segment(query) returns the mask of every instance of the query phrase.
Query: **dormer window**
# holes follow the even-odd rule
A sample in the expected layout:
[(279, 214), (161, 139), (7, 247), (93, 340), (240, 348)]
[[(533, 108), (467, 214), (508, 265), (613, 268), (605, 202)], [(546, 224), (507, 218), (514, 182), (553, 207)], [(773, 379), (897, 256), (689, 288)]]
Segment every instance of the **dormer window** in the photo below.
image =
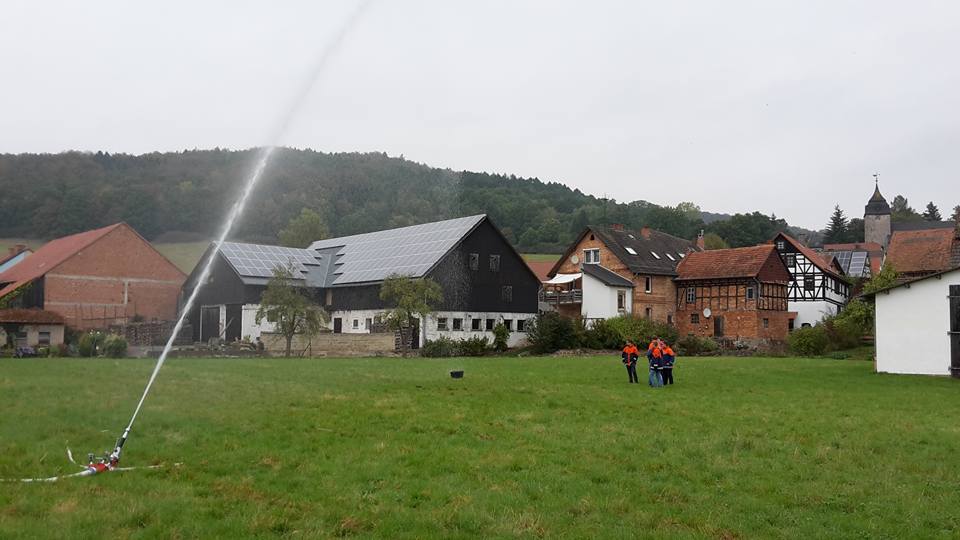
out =
[(584, 256), (583, 260), (584, 264), (600, 264), (600, 250), (597, 248), (591, 249), (584, 250)]
[(652, 251), (651, 250), (651, 255), (658, 260), (662, 259), (661, 258), (658, 254)]
[(625, 247), (625, 249), (629, 254), (633, 255), (637, 255), (637, 253), (633, 248), (629, 247)]

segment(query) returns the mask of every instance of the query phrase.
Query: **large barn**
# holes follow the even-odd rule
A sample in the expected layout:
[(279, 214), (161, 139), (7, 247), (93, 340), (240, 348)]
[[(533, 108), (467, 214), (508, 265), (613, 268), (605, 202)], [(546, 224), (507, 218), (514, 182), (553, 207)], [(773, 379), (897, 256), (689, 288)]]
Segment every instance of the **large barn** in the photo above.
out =
[(953, 268), (900, 284), (873, 294), (876, 308), (876, 368), (878, 372), (907, 374), (952, 375), (960, 378), (960, 268)]
[[(254, 338), (273, 328), (267, 321), (258, 326), (254, 319), (262, 295), (276, 265), (294, 262), (299, 283), (310, 291), (310, 295), (331, 314), (330, 329), (335, 333), (366, 333), (371, 331), (380, 315), (389, 308), (378, 296), (384, 279), (393, 274), (436, 280), (443, 289), (443, 303), (421, 326), (417, 334), (417, 344), (442, 336), (458, 340), (480, 335), (492, 338), (493, 327), (501, 321), (512, 330), (510, 345), (525, 342), (527, 322), (537, 314), (540, 281), (485, 214), (468, 217), (318, 241), (305, 250), (226, 242), (214, 263), (210, 280), (200, 292), (195, 310), (189, 315), (196, 339), (204, 341), (212, 337), (220, 337), (229, 341), (244, 337)], [(184, 296), (192, 291), (199, 273), (199, 264), (184, 285)], [(211, 255), (209, 249), (201, 263)]]
[(10, 308), (37, 308), (57, 313), (62, 316), (67, 326), (77, 329), (105, 328), (111, 325), (126, 323), (136, 316), (148, 320), (170, 320), (176, 316), (178, 293), (186, 276), (126, 223), (116, 224), (50, 241), (0, 275), (0, 302)]

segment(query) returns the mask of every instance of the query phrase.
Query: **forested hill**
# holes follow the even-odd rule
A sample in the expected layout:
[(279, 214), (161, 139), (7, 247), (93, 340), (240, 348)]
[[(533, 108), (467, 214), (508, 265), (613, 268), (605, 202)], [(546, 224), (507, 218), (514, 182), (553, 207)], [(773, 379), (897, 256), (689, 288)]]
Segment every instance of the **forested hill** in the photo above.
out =
[[(666, 208), (643, 201), (629, 202), (605, 201), (557, 183), (510, 176), (439, 169), (378, 153), (352, 153), (330, 154), (307, 150), (279, 149), (275, 154), (234, 235), (235, 239), (275, 243), (277, 232), (305, 207), (316, 210), (324, 217), (332, 234), (338, 236), (486, 212), (520, 250), (532, 252), (559, 252), (586, 224), (621, 223), (633, 229), (646, 225), (684, 238), (694, 238), (701, 228), (717, 233), (731, 245), (746, 245), (767, 240), (787, 226), (786, 222), (757, 213), (712, 222), (705, 226), (699, 208), (689, 202)], [(58, 154), (0, 155), (0, 236), (52, 238), (120, 221), (127, 222), (149, 239), (175, 231), (210, 236), (216, 231), (250, 171), (256, 150), (232, 151), (218, 149), (137, 155), (70, 152)]]

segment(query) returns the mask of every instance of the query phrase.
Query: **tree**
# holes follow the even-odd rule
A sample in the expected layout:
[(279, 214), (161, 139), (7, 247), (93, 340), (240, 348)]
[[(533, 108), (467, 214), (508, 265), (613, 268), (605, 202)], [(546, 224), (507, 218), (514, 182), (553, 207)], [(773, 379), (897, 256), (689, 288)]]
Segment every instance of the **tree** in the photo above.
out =
[(847, 237), (847, 219), (842, 211), (837, 204), (824, 235), (824, 243), (841, 243), (845, 241)]
[(938, 208), (932, 200), (926, 205), (926, 210), (923, 214), (924, 220), (929, 221), (941, 221), (942, 217)]
[(730, 247), (720, 236), (715, 233), (711, 232), (704, 235), (704, 245), (705, 249), (709, 250), (722, 249), (726, 249)]
[(895, 285), (897, 280), (898, 274), (892, 265), (888, 262), (882, 266), (881, 271), (872, 277), (864, 284), (863, 291), (864, 294), (874, 293), (878, 291)]
[(954, 207), (952, 216), (951, 217), (952, 220), (959, 225), (960, 225), (960, 205), (958, 205)]
[(285, 228), (278, 233), (278, 239), (282, 246), (300, 248), (305, 248), (315, 241), (324, 239), (329, 236), (329, 230), (319, 213), (307, 208), (303, 208), (298, 216), (290, 220)]
[(440, 285), (430, 278), (416, 279), (404, 275), (394, 274), (384, 280), (381, 286), (380, 293), (381, 300), (392, 306), (391, 310), (385, 313), (385, 321), (389, 327), (401, 336), (401, 351), (404, 358), (408, 354), (412, 332), (418, 321), (426, 318), (443, 299), (443, 291)]
[(907, 199), (901, 195), (897, 195), (894, 199), (891, 205), (891, 215), (892, 221), (918, 221), (922, 219), (922, 216), (913, 209), (909, 204)]
[(845, 242), (852, 243), (863, 242), (865, 239), (865, 225), (862, 218), (851, 218), (847, 225), (847, 232)]
[(305, 288), (297, 285), (293, 279), (295, 268), (291, 265), (274, 267), (273, 274), (262, 296), (259, 308), (254, 318), (258, 326), (265, 319), (273, 324), (275, 331), (286, 339), (285, 356), (290, 357), (294, 334), (302, 334), (308, 336), (316, 335), (328, 320), (328, 314), (307, 295)]

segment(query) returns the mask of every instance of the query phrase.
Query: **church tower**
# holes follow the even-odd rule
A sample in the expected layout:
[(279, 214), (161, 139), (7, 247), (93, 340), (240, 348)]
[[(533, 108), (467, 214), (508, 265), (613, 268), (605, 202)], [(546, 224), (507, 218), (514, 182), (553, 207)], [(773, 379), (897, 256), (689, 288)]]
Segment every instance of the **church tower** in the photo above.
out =
[(880, 192), (877, 184), (873, 195), (870, 199), (865, 207), (864, 220), (865, 242), (874, 242), (880, 244), (885, 252), (888, 246), (891, 234), (891, 210), (889, 205)]

